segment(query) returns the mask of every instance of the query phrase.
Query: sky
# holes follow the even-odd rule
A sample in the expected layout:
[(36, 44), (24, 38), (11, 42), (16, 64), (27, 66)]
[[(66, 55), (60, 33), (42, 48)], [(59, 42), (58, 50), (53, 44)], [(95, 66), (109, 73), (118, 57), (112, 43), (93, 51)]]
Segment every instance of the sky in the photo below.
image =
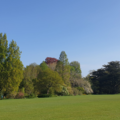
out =
[(59, 59), (61, 51), (65, 51), (67, 55), (69, 62), (78, 61), (80, 64), (82, 72), (82, 76), (84, 77), (89, 74), (90, 70), (96, 70), (100, 68), (105, 64), (112, 61), (120, 61), (120, 0), (0, 0), (0, 33), (7, 33), (7, 37), (9, 44), (12, 40), (16, 41), (16, 42), (22, 52), (21, 56), (21, 60), (25, 67), (31, 63), (35, 63), (39, 64), (44, 61), (46, 57), (53, 57)]

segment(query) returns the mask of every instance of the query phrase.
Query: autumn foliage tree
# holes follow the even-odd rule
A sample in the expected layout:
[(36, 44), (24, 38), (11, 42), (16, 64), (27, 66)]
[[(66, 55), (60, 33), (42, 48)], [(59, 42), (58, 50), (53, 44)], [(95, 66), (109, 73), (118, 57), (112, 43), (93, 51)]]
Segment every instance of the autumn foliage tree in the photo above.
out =
[(55, 58), (47, 57), (45, 60), (45, 62), (48, 66), (50, 69), (55, 70), (57, 63), (58, 60)]

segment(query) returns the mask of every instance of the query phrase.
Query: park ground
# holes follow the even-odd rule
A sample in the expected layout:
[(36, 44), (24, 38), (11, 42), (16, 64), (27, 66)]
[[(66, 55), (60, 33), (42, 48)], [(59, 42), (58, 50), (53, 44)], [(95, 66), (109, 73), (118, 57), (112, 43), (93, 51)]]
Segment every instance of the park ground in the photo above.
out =
[(120, 120), (120, 95), (83, 95), (79, 96), (66, 96), (56, 97), (44, 98), (24, 99), (16, 99), (0, 100), (0, 120)]

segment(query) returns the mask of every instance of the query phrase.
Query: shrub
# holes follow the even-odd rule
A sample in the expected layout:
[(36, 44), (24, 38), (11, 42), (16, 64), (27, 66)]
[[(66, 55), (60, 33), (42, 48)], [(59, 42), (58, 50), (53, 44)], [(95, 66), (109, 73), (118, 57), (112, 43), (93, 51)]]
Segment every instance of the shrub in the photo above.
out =
[(81, 91), (82, 95), (83, 93), (84, 95), (85, 91), (83, 87), (77, 87), (78, 90)]
[(82, 92), (80, 91), (76, 88), (72, 88), (73, 90), (73, 94), (76, 95), (82, 95)]
[(69, 93), (69, 95), (73, 95), (73, 89), (69, 86), (68, 85), (67, 89)]
[(62, 95), (69, 95), (69, 91), (68, 93), (67, 87), (62, 86)]
[(6, 95), (6, 99), (14, 99), (16, 96), (17, 92), (12, 92)]
[(23, 93), (25, 93), (25, 88), (23, 86), (21, 89), (22, 94)]
[(17, 99), (19, 99), (24, 98), (24, 93), (20, 92), (19, 91), (15, 97)]
[(35, 98), (37, 96), (35, 94), (31, 93), (31, 94), (25, 97), (29, 98)]
[(63, 86), (61, 86), (61, 91), (60, 92), (56, 92), (57, 95), (64, 96), (68, 96), (69, 94), (68, 89), (67, 91), (67, 87)]
[(3, 99), (3, 95), (1, 91), (0, 94), (0, 99)]
[(52, 97), (51, 96), (50, 94), (41, 94), (37, 96), (40, 98), (48, 97)]

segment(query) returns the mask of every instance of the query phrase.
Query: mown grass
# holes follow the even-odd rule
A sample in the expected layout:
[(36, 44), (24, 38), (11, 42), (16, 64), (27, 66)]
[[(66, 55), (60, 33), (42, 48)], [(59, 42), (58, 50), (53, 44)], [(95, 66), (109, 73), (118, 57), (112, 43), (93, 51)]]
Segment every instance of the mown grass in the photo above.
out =
[(25, 99), (18, 99), (4, 100), (0, 100), (0, 120), (120, 120), (120, 95), (84, 95), (82, 96), (71, 96), (57, 97), (45, 98)]

